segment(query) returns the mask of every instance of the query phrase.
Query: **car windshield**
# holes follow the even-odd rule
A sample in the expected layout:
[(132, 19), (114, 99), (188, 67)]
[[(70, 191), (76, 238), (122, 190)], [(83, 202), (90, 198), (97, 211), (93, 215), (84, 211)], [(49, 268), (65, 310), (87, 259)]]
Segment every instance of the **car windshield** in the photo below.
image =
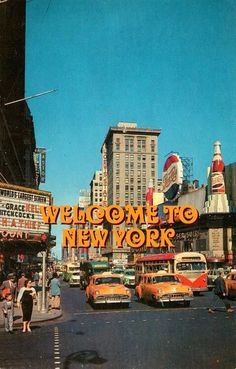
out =
[(206, 264), (203, 262), (179, 262), (181, 263), (177, 263), (176, 268), (177, 270), (182, 271), (202, 271), (206, 270)]
[(95, 284), (97, 285), (104, 284), (121, 284), (121, 279), (116, 277), (104, 277), (102, 278), (98, 278), (95, 280)]
[(135, 275), (135, 271), (133, 270), (129, 270), (131, 271), (127, 271), (126, 270), (125, 275), (131, 276), (134, 276)]
[(165, 282), (173, 282), (171, 283), (175, 282), (180, 283), (179, 279), (175, 276), (167, 275), (163, 276), (157, 276), (153, 278), (152, 283), (155, 284)]

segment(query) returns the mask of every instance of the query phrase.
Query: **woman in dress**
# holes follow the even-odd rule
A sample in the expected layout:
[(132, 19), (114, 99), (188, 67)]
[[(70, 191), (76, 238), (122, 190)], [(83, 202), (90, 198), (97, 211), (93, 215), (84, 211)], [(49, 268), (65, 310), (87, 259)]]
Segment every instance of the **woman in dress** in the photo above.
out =
[(50, 288), (51, 302), (51, 309), (60, 309), (60, 297), (61, 293), (60, 282), (58, 276), (56, 272), (54, 272), (52, 278), (49, 283)]
[(30, 326), (32, 313), (33, 307), (33, 300), (36, 296), (36, 292), (34, 288), (33, 288), (31, 284), (31, 280), (26, 280), (24, 283), (24, 287), (21, 288), (18, 295), (17, 300), (17, 306), (22, 308), (23, 318), (23, 327), (22, 332), (31, 332)]

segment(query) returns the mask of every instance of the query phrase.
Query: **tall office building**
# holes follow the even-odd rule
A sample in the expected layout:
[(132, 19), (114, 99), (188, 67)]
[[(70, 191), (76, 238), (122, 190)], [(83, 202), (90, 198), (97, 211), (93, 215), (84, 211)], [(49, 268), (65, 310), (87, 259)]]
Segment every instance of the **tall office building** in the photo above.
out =
[[(102, 198), (103, 192), (103, 184), (102, 171), (101, 170), (95, 172), (93, 178), (90, 183), (91, 203), (91, 205), (98, 205), (103, 206), (103, 196)], [(90, 259), (92, 259), (97, 258), (101, 256), (101, 250), (100, 248), (96, 248), (92, 243), (91, 246), (88, 251), (89, 260)], [(98, 229), (102, 229), (104, 227), (101, 225), (90, 225), (90, 227), (94, 230)], [(95, 215), (96, 217), (96, 213), (95, 211)]]
[[(161, 129), (138, 128), (136, 123), (119, 122), (117, 126), (109, 128), (101, 149), (102, 157), (103, 187), (103, 206), (107, 206), (114, 204), (124, 206), (129, 204), (133, 206), (146, 205), (146, 194), (150, 179), (152, 179), (152, 183), (156, 184), (157, 174), (158, 148), (158, 138)], [(108, 247), (109, 249), (108, 254), (112, 254), (114, 260), (114, 253), (120, 253), (120, 250), (115, 250), (114, 240), (112, 240), (112, 232), (110, 232), (111, 238)], [(127, 255), (128, 248), (124, 251)], [(117, 255), (120, 257), (123, 255)]]
[(124, 206), (128, 204), (136, 206), (146, 204), (146, 193), (150, 179), (156, 184), (157, 172), (158, 144), (157, 139), (160, 133), (159, 129), (138, 128), (136, 123), (121, 122), (115, 127), (110, 127), (102, 146), (103, 164), (103, 179), (104, 183), (103, 190), (103, 198), (107, 205), (114, 204)]
[(102, 195), (103, 191), (103, 186), (102, 175), (102, 171), (96, 171), (94, 174), (93, 178), (90, 183), (91, 202), (91, 204), (96, 205), (101, 205), (102, 207), (103, 201)]

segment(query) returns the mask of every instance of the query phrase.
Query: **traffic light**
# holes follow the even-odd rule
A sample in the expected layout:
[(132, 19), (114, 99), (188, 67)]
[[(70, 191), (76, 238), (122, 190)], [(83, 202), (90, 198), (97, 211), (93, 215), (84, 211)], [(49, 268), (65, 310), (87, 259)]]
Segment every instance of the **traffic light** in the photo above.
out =
[(56, 241), (56, 236), (54, 235), (49, 235), (49, 247), (51, 248), (56, 246), (56, 242), (55, 239)]
[(48, 248), (52, 248), (56, 246), (56, 236), (54, 235), (52, 235), (48, 233), (45, 233), (41, 235), (41, 241), (42, 245), (43, 245)]

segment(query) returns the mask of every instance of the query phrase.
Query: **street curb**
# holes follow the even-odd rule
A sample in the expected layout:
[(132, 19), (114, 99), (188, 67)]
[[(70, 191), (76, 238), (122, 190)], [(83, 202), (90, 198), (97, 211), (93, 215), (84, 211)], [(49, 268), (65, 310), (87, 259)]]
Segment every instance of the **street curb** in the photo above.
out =
[[(45, 322), (48, 321), (52, 321), (57, 319), (63, 316), (63, 312), (62, 309), (59, 313), (58, 311), (58, 315), (54, 316), (49, 316), (47, 313), (47, 317), (43, 317), (42, 315), (42, 319), (38, 318), (33, 319), (31, 322), (32, 326), (35, 323)], [(14, 321), (13, 324), (14, 327), (17, 327), (22, 326), (22, 321)], [(1, 321), (1, 325), (0, 332), (2, 327), (4, 330), (4, 322)]]
[(57, 316), (53, 316), (49, 318), (46, 318), (46, 317), (42, 319), (36, 320), (32, 320), (31, 324), (32, 322), (32, 324), (35, 323), (49, 321), (55, 320), (63, 316), (63, 312), (61, 311)]

